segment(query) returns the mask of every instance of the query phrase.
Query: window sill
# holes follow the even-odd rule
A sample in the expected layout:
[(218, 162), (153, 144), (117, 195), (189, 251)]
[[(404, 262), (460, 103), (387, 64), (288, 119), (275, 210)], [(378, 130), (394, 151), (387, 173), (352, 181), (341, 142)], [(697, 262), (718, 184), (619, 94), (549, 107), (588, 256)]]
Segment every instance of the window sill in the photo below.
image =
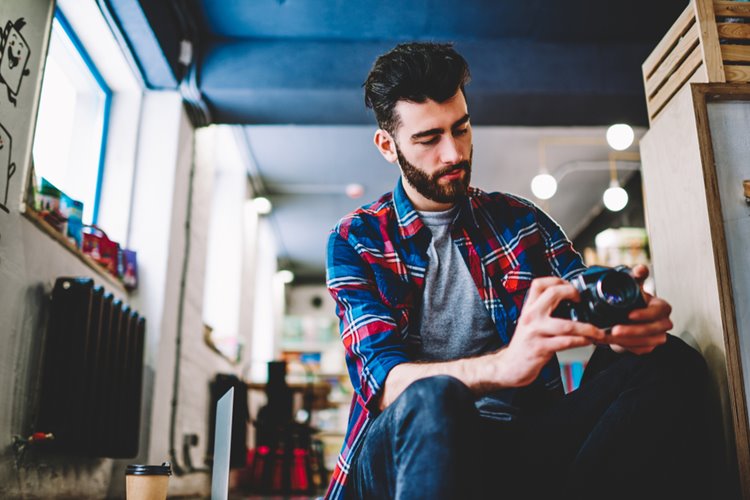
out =
[(94, 260), (79, 249), (73, 244), (62, 234), (56, 230), (47, 222), (42, 217), (39, 213), (25, 205), (21, 212), (22, 216), (28, 220), (43, 232), (56, 241), (75, 256), (83, 263), (91, 269), (111, 287), (115, 289), (120, 293), (126, 296), (130, 293), (121, 282), (111, 275)]

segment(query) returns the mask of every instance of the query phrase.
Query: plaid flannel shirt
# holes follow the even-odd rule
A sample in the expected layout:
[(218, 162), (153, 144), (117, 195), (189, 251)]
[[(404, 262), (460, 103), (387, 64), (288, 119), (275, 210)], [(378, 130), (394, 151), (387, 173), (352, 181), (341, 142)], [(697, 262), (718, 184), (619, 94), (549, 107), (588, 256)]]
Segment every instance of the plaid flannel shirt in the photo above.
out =
[[(355, 392), (351, 405), (347, 434), (325, 498), (343, 498), (346, 481), (351, 465), (368, 427), (378, 413), (377, 401), (388, 373), (397, 364), (410, 361), (409, 340), (415, 311), (420, 305), (428, 261), (427, 250), (432, 236), (408, 199), (400, 180), (394, 191), (344, 217), (330, 234), (327, 251), (327, 286), (336, 302), (348, 370)], [(470, 188), (450, 233), (466, 264), (504, 345), (510, 341), (532, 278), (551, 275), (569, 279), (585, 269), (581, 259), (557, 224), (531, 202), (509, 194), (489, 193)], [(557, 397), (563, 394), (557, 358), (553, 358), (543, 369), (537, 382)]]

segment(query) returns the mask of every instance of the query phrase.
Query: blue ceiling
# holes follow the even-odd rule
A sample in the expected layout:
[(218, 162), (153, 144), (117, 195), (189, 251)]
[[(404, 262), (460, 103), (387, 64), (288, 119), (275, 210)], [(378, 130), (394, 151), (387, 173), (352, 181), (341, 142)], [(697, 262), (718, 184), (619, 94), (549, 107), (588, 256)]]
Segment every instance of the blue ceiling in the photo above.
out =
[[(372, 117), (363, 109), (361, 84), (375, 57), (402, 40), (454, 41), (471, 65), (473, 80), (468, 90), (474, 124), (480, 125), (600, 125), (620, 121), (636, 124), (647, 123), (640, 71), (641, 63), (687, 4), (687, 0), (635, 0), (628, 2), (606, 2), (590, 0), (553, 1), (427, 0), (380, 2), (357, 0), (174, 0), (168, 3), (140, 0), (105, 0), (135, 55), (147, 84), (153, 88), (176, 88), (181, 81), (186, 94), (204, 110), (204, 122), (240, 124), (266, 124), (351, 125), (372, 123)], [(194, 49), (192, 66), (180, 64), (180, 40), (190, 40)], [(153, 54), (155, 42), (162, 48), (162, 54)]]
[[(244, 145), (255, 166), (252, 173), (274, 204), (272, 219), (279, 246), (279, 260), (300, 276), (323, 283), (325, 237), (341, 215), (392, 188), (399, 171), (384, 161), (372, 146), (373, 115), (365, 109), (361, 85), (376, 57), (404, 40), (452, 41), (470, 64), (473, 79), (466, 91), (474, 127), (476, 185), (486, 189), (509, 191), (529, 198), (528, 182), (536, 171), (540, 138), (577, 135), (603, 140), (604, 126), (617, 122), (647, 125), (641, 64), (687, 5), (689, 0), (633, 0), (626, 2), (571, 0), (564, 2), (533, 0), (406, 0), (395, 2), (351, 0), (98, 0), (109, 12), (111, 21), (118, 26), (148, 88), (180, 90), (195, 126), (214, 123), (243, 125)], [(606, 145), (583, 147), (550, 148), (546, 157), (549, 169), (586, 162), (603, 167), (568, 176), (546, 208), (573, 238), (594, 211), (601, 210), (600, 194), (609, 182)], [(366, 191), (362, 200), (351, 200), (343, 194), (346, 183), (360, 183)]]

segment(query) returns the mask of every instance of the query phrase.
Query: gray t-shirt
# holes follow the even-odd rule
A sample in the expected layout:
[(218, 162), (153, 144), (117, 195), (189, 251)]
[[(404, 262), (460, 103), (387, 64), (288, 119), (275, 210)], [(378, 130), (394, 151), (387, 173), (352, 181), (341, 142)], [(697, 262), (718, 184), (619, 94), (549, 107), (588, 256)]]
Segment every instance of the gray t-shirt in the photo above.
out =
[[(458, 205), (449, 210), (441, 212), (418, 212), (422, 221), (433, 234), (428, 250), (429, 263), (427, 268), (421, 312), (419, 316), (419, 334), (416, 340), (416, 360), (421, 361), (445, 361), (474, 356), (494, 351), (503, 345), (489, 313), (483, 303), (469, 270), (451, 236), (451, 228), (458, 214)], [(517, 411), (511, 403), (515, 392), (512, 388), (489, 394), (477, 400), (476, 405), (482, 416), (499, 420), (511, 420)]]
[(499, 336), (488, 311), (482, 302), (470, 272), (451, 236), (451, 227), (457, 214), (458, 206), (442, 212), (419, 212), (422, 221), (431, 231), (432, 239), (428, 249), (429, 264), (427, 268), (421, 312), (418, 323), (421, 342), (417, 349), (417, 359), (421, 361), (444, 361), (477, 355), (499, 348), (501, 344)]

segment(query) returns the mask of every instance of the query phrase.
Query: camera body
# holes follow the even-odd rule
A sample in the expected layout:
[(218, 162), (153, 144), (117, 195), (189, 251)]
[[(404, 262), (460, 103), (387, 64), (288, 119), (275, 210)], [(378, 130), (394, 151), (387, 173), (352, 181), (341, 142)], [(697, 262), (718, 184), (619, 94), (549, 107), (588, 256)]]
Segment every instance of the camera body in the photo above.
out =
[(607, 331), (614, 325), (628, 323), (627, 316), (632, 310), (646, 306), (638, 283), (633, 276), (631, 270), (625, 266), (620, 266), (613, 268), (598, 266), (593, 266), (571, 280), (571, 284), (579, 291), (581, 302), (562, 301), (552, 313), (554, 317), (589, 323)]

